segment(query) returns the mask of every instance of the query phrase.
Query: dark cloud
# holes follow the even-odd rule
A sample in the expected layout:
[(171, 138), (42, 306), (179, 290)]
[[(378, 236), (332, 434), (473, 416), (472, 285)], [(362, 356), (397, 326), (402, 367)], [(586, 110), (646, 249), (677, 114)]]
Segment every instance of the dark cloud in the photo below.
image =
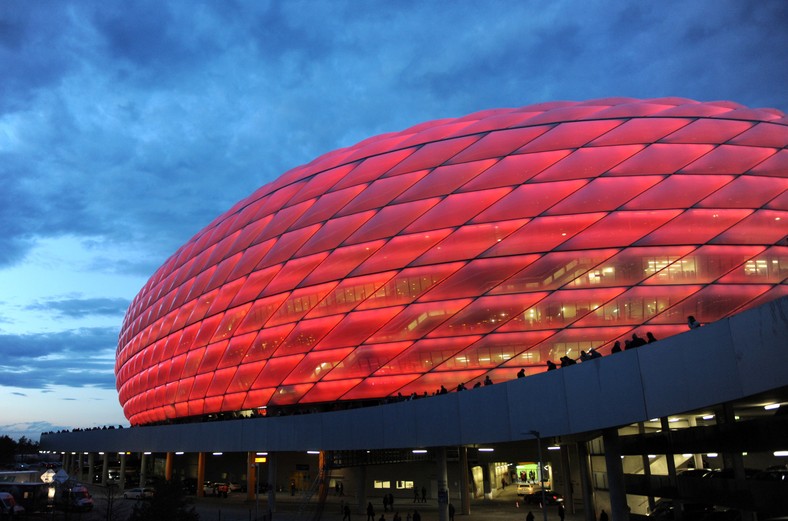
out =
[(3, 354), (3, 358), (0, 362), (0, 386), (5, 386), (29, 389), (44, 389), (50, 386), (92, 387), (110, 389), (115, 387), (114, 372), (114, 356), (117, 340), (117, 328), (86, 328), (55, 333), (19, 335), (0, 335), (0, 350)]
[(18, 392), (13, 392), (10, 394), (18, 396), (24, 397), (28, 396), (24, 393)]
[(91, 316), (117, 316), (122, 317), (125, 313), (130, 303), (129, 299), (119, 298), (86, 298), (82, 299), (73, 299), (51, 300), (30, 305), (26, 309), (32, 310), (53, 312), (57, 315), (66, 316), (72, 318), (81, 318)]

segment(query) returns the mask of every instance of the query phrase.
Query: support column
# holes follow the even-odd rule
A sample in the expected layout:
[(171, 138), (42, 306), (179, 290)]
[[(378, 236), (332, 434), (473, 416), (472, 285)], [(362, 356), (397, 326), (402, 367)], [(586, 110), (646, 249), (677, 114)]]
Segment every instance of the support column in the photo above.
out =
[(120, 490), (124, 490), (126, 487), (126, 452), (119, 453), (120, 461), (119, 486)]
[(269, 515), (276, 512), (276, 503), (277, 469), (277, 463), (278, 455), (275, 453), (269, 453), (268, 458), (268, 491), (267, 500), (268, 504), (269, 520), (273, 516)]
[(171, 451), (166, 453), (165, 466), (165, 481), (172, 481), (173, 467), (173, 462), (174, 455)]
[(492, 499), (492, 481), (490, 469), (490, 464), (486, 462), (481, 464), (482, 471), (483, 485), (483, 496), (485, 500)]
[(361, 513), (366, 511), (366, 465), (361, 464), (358, 468), (359, 470), (356, 476), (357, 476), (356, 487), (357, 491), (356, 495), (357, 499), (357, 507), (356, 511)]
[(104, 487), (108, 484), (109, 468), (109, 454), (105, 452), (101, 455), (103, 456), (102, 463), (102, 472), (101, 483)]
[(460, 513), (463, 515), (470, 515), (470, 504), (469, 477), (468, 456), (468, 452), (467, 447), (462, 446), (459, 448), (460, 464), (460, 485), (461, 489), (460, 492), (461, 506)]
[[(648, 482), (648, 490), (649, 492), (647, 498), (649, 507), (649, 511), (653, 511), (655, 504), (655, 500), (652, 491), (650, 461), (647, 453), (641, 455), (644, 475)], [(638, 431), (640, 436), (643, 437), (645, 434), (645, 426), (643, 422), (638, 422)]]
[(88, 483), (92, 484), (95, 472), (94, 473), (95, 461), (95, 455), (92, 451), (88, 455)]
[(146, 467), (147, 459), (147, 453), (143, 452), (140, 457), (140, 481), (139, 486), (144, 487), (146, 483), (147, 479), (147, 471)]
[(83, 478), (83, 453), (79, 452), (77, 456), (77, 466), (76, 479), (81, 482), (84, 481)]
[(447, 454), (446, 447), (439, 447), (437, 450), (437, 469), (438, 501), (438, 507), (439, 521), (448, 521), (448, 510), (449, 496), (448, 483), (447, 460)]
[(560, 453), (562, 474), (564, 477), (564, 481), (563, 494), (565, 499), (564, 506), (571, 514), (575, 514), (573, 491), (569, 453), (569, 446), (561, 444), (560, 447)]
[(205, 478), (205, 459), (206, 457), (205, 452), (199, 452), (198, 455), (197, 482), (197, 497), (204, 497), (205, 494), (203, 486)]
[(595, 504), (593, 496), (593, 491), (591, 479), (588, 450), (585, 442), (578, 442), (577, 446), (581, 485), (583, 500), (584, 515), (585, 521), (596, 521)]
[(611, 428), (603, 431), (603, 437), (606, 467), (611, 509), (610, 515), (614, 521), (625, 521), (629, 519), (624, 481), (623, 465), (621, 459), (620, 440), (617, 428)]
[(256, 499), (258, 491), (257, 486), (257, 467), (255, 462), (256, 452), (247, 452), (247, 500), (252, 501)]
[[(698, 453), (694, 453), (693, 458), (694, 468), (699, 469), (704, 468), (702, 454)], [(688, 425), (691, 427), (697, 427), (697, 421), (695, 415), (690, 415), (688, 418)]]

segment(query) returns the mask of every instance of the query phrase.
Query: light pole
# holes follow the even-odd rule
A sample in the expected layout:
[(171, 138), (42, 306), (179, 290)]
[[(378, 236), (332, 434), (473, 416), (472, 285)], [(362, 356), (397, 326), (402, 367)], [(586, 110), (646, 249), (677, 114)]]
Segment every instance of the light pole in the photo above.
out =
[(547, 520), (546, 497), (544, 487), (544, 472), (542, 458), (541, 440), (540, 433), (532, 429), (529, 433), (536, 438), (537, 442), (538, 451), (539, 473), (542, 500), (541, 503), (544, 521), (548, 521)]

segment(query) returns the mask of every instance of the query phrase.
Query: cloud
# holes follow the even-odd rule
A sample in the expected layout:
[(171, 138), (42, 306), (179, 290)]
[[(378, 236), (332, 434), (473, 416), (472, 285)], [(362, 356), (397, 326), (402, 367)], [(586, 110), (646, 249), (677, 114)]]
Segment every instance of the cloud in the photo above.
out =
[(54, 385), (114, 389), (114, 356), (117, 340), (117, 328), (85, 328), (76, 330), (42, 334), (14, 335), (0, 335), (0, 348), (4, 355), (0, 365), (0, 385), (28, 389), (42, 389)]
[(80, 318), (97, 315), (122, 317), (128, 308), (130, 303), (129, 299), (119, 298), (84, 298), (82, 299), (72, 299), (52, 300), (41, 302), (27, 306), (27, 309), (38, 311), (50, 311), (56, 314), (73, 318)]

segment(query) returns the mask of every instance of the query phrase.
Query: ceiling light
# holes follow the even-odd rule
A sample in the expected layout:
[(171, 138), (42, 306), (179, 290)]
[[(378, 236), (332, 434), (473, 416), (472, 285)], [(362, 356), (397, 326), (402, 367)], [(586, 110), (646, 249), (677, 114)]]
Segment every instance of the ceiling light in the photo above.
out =
[(764, 406), (764, 409), (767, 410), (772, 410), (779, 409), (780, 405), (779, 403), (775, 403), (773, 404), (769, 404)]

